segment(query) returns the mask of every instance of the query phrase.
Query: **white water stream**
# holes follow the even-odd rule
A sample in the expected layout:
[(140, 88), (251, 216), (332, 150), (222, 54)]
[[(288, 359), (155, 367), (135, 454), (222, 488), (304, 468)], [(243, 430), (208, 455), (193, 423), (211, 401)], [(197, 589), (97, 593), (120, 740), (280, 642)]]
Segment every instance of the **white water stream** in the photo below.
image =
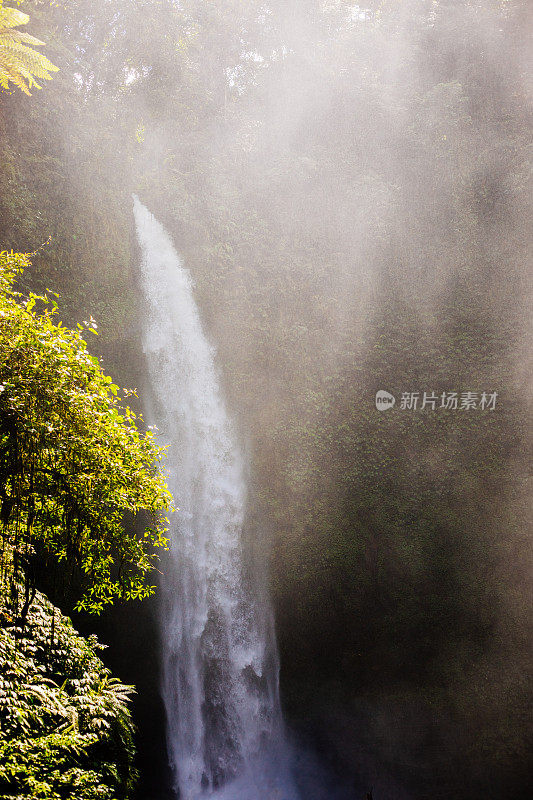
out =
[(278, 690), (278, 664), (271, 612), (262, 587), (247, 575), (243, 558), (243, 528), (245, 521), (247, 490), (243, 458), (222, 397), (215, 366), (215, 353), (204, 334), (193, 294), (193, 284), (165, 230), (136, 197), (134, 211), (141, 256), (141, 288), (144, 302), (143, 343), (153, 399), (148, 421), (158, 426), (160, 441), (169, 445), (167, 468), (169, 484), (179, 510), (171, 519), (171, 548), (162, 579), (161, 637), (163, 645), (162, 692), (166, 710), (168, 748), (179, 800), (214, 797), (218, 800), (296, 800), (297, 795), (290, 777), (288, 747), (285, 737)]

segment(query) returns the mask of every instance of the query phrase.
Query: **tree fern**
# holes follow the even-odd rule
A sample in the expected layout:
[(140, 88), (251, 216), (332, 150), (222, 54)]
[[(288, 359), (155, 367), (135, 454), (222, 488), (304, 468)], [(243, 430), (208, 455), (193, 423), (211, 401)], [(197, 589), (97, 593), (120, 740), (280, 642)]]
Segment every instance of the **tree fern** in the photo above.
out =
[(29, 20), (28, 15), (16, 9), (3, 7), (0, 0), (0, 87), (6, 90), (10, 88), (9, 83), (13, 84), (29, 95), (32, 87), (41, 88), (35, 78), (50, 80), (52, 72), (59, 71), (57, 67), (46, 57), (29, 45), (42, 46), (43, 42), (27, 33), (15, 30), (18, 26), (26, 24)]

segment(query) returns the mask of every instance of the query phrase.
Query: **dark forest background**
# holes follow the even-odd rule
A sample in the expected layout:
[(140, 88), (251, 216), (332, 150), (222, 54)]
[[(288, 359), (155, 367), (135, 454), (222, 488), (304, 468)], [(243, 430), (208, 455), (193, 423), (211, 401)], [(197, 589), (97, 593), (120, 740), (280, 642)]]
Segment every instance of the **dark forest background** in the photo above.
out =
[[(47, 42), (46, 54), (62, 70), (30, 99), (19, 92), (0, 97), (0, 236), (2, 247), (31, 252), (51, 237), (24, 278), (27, 286), (57, 290), (66, 323), (95, 316), (101, 333), (94, 348), (118, 383), (144, 389), (131, 195), (133, 191), (166, 226), (195, 281), (196, 297), (217, 356), (227, 399), (247, 450), (251, 469), (250, 538), (261, 557), (268, 557), (281, 660), (281, 683), (287, 719), (297, 741), (306, 743), (358, 795), (373, 786), (376, 800), (504, 800), (531, 797), (531, 546), (528, 507), (528, 412), (531, 402), (529, 317), (531, 261), (531, 6), (524, 0), (419, 0), (352, 3), (171, 0), (25, 0), (20, 7), (31, 15), (30, 32)], [(137, 683), (136, 713), (142, 800), (162, 797), (167, 778), (158, 683), (156, 605), (118, 607), (100, 621), (76, 620), (112, 645), (105, 658), (124, 680)], [(498, 392), (495, 411), (400, 410), (399, 397), (405, 392)], [(397, 406), (378, 414), (373, 399), (381, 387), (396, 395)], [(49, 592), (68, 606), (58, 583)]]

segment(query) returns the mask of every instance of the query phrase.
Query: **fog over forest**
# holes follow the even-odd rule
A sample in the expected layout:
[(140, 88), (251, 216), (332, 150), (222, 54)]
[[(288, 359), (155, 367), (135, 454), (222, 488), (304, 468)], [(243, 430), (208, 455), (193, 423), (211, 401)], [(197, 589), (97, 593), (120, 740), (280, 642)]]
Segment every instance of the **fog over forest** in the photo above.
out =
[[(59, 386), (43, 359), (27, 372), (23, 355), (50, 335), (38, 334), (29, 346), (0, 320), (2, 572), (0, 631), (13, 631), (12, 676), (25, 624), (37, 626), (28, 588), (52, 615), (41, 592), (87, 637), (95, 633), (108, 648), (97, 657), (137, 693), (128, 701), (136, 729), (86, 746), (88, 761), (125, 764), (123, 749), (135, 754), (121, 787), (83, 795), (83, 778), (45, 791), (13, 775), (11, 745), (0, 751), (0, 798), (183, 800), (523, 800), (531, 796), (532, 713), (531, 366), (533, 8), (527, 0), (247, 0), (0, 0), (0, 250), (32, 254), (24, 270), (2, 264), (1, 292), (19, 306), (30, 293), (57, 293), (55, 322), (79, 332), (115, 384), (137, 389), (127, 400), (142, 438), (123, 440), (90, 460), (96, 475), (116, 470), (85, 514), (80, 487), (51, 477), (43, 491), (31, 468), (23, 485), (22, 441), (32, 466), (39, 429), (34, 419), (20, 435), (21, 408), (37, 408), (45, 389), (32, 389), (35, 374)], [(127, 503), (116, 500), (157, 463), (156, 445), (169, 446), (161, 467), (178, 510), (169, 513), (169, 546), (153, 571), (135, 545), (149, 524), (147, 550), (162, 543), (139, 509), (158, 515), (166, 503), (162, 486), (145, 483)], [(40, 82), (28, 97), (16, 82), (12, 38), (6, 31), (22, 30), (41, 41), (33, 45), (58, 68)], [(129, 539), (104, 541), (96, 518), (111, 509)], [(58, 493), (67, 498), (53, 521), (32, 524)], [(16, 737), (5, 715), (0, 685), (0, 730), (7, 743)], [(66, 452), (81, 435), (77, 421), (57, 451)], [(70, 461), (73, 474), (89, 475), (83, 453)], [(42, 757), (44, 781), (56, 757), (55, 743)], [(30, 16), (8, 28), (7, 7)], [(131, 564), (138, 566), (143, 581), (129, 584)], [(60, 403), (56, 398), (45, 407), (46, 425)], [(58, 665), (44, 675), (61, 687)], [(142, 583), (158, 588), (141, 603)], [(10, 400), (15, 385), (30, 401)]]

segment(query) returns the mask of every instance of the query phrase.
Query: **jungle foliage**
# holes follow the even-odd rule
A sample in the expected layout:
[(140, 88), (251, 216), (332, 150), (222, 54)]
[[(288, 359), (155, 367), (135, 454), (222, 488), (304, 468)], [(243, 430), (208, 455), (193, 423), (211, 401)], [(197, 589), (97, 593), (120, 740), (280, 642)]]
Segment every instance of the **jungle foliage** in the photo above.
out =
[(5, 800), (123, 800), (129, 797), (136, 778), (134, 763), (134, 730), (128, 705), (133, 689), (112, 677), (96, 653), (103, 648), (94, 637), (85, 640), (77, 634), (70, 621), (41, 594), (37, 593), (29, 611), (26, 627), (22, 638), (16, 623), (16, 611), (8, 597), (2, 597), (0, 611), (0, 799)]

